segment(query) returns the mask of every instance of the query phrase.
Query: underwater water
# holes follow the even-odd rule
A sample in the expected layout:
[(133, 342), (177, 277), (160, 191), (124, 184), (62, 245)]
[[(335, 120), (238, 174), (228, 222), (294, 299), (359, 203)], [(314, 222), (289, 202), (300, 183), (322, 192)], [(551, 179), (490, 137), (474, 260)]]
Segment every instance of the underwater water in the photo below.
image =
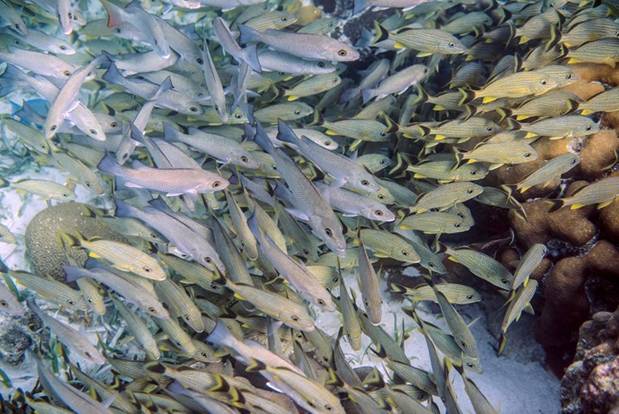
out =
[[(608, 412), (619, 406), (615, 365), (619, 361), (613, 312), (619, 304), (619, 215), (617, 161), (619, 26), (615, 1), (305, 0), (58, 0), (0, 0), (0, 273), (0, 386), (2, 412), (151, 413), (292, 413), (553, 413)], [(593, 325), (602, 333), (594, 337), (578, 327)]]

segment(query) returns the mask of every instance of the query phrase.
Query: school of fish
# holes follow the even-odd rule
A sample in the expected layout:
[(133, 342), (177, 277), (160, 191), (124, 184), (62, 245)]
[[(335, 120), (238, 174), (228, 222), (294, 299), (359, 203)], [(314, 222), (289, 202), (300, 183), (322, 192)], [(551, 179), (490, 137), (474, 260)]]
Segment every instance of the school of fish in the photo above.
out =
[[(328, 15), (310, 2), (249, 0), (78, 1), (66, 0), (0, 0), (0, 96), (14, 108), (0, 117), (1, 137), (13, 155), (64, 171), (67, 181), (3, 177), (3, 185), (51, 204), (74, 200), (77, 186), (97, 200), (86, 214), (103, 218), (125, 241), (88, 238), (76, 231), (53, 235), (67, 254), (64, 281), (19, 269), (7, 269), (0, 284), (0, 312), (20, 316), (31, 310), (47, 335), (28, 352), (35, 364), (39, 382), (34, 390), (16, 390), (4, 406), (19, 412), (92, 414), (97, 413), (461, 413), (452, 378), (459, 376), (476, 414), (499, 413), (499, 401), (489, 401), (468, 374), (483, 371), (477, 344), (460, 306), (482, 301), (479, 286), (505, 298), (498, 352), (507, 344), (509, 327), (528, 311), (539, 283), (529, 277), (548, 253), (543, 243), (526, 250), (513, 274), (495, 258), (466, 244), (446, 242), (442, 236), (475, 230), (474, 205), (522, 210), (514, 195), (567, 175), (581, 162), (577, 151), (555, 157), (516, 185), (495, 187), (483, 181), (494, 168), (537, 160), (534, 142), (589, 136), (600, 131), (599, 114), (619, 110), (619, 90), (611, 88), (585, 101), (564, 88), (580, 80), (572, 64), (597, 63), (614, 67), (619, 60), (619, 2), (579, 0), (356, 0), (349, 17), (384, 9), (354, 44), (341, 33), (345, 20)], [(383, 327), (383, 302), (394, 293), (410, 302), (403, 311), (426, 341), (432, 370), (421, 369), (404, 350), (405, 333), (394, 339)], [(568, 197), (557, 194), (555, 208), (605, 207), (619, 195), (619, 177), (608, 175)], [(342, 342), (359, 352), (365, 335), (387, 371), (353, 367), (342, 349)], [(445, 259), (459, 263), (479, 280), (474, 287), (448, 277)], [(338, 313), (342, 325), (336, 338), (328, 335), (316, 324), (317, 313)], [(386, 283), (389, 274), (413, 267), (418, 273), (411, 284)], [(419, 308), (425, 301), (444, 321), (442, 327), (424, 318)], [(86, 264), (71, 259), (74, 248), (88, 253)], [(2, 242), (16, 243), (12, 229), (2, 227)], [(98, 326), (96, 338), (83, 332)], [(137, 350), (129, 360), (124, 351), (130, 347)], [(11, 378), (3, 373), (3, 383), (10, 388)]]

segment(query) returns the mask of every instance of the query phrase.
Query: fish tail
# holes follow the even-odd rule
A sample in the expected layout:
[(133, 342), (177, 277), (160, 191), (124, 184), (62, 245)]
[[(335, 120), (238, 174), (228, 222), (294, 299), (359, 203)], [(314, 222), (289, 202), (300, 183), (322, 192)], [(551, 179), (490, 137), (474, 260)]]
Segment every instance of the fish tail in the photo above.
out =
[(375, 90), (373, 89), (365, 89), (362, 91), (362, 95), (363, 103), (365, 104), (371, 100), (375, 95)]
[(546, 43), (544, 47), (544, 52), (549, 52), (552, 48), (558, 44), (561, 38), (561, 34), (558, 25), (551, 25), (550, 30), (550, 39)]
[(476, 111), (476, 107), (474, 105), (468, 104), (466, 104), (462, 107), (464, 107), (463, 116), (463, 120), (466, 120), (470, 118), (475, 115)]
[(277, 139), (286, 142), (297, 145), (300, 143), (300, 139), (295, 133), (291, 127), (282, 120), (278, 120), (278, 128)]
[(257, 51), (257, 47), (255, 44), (247, 45), (243, 51), (243, 55), (247, 64), (251, 67), (252, 70), (258, 73), (262, 72), (262, 68), (258, 56)]
[(565, 206), (565, 201), (562, 199), (553, 199), (549, 200), (552, 204), (548, 212), (553, 212)]
[(103, 74), (102, 79), (108, 82), (115, 84), (122, 84), (125, 82), (125, 78), (122, 75), (117, 67), (113, 62), (108, 68), (106, 72)]
[(215, 327), (211, 332), (207, 338), (207, 341), (212, 343), (216, 345), (220, 345), (227, 346), (233, 343), (233, 337), (231, 333), (222, 321), (218, 320)]
[(353, 16), (361, 12), (367, 8), (368, 4), (367, 5), (367, 0), (354, 0)]
[(163, 125), (164, 139), (169, 142), (177, 141), (179, 140), (178, 131), (174, 128), (170, 122), (164, 120)]
[(162, 363), (157, 361), (153, 361), (146, 364), (145, 363), (144, 369), (150, 374), (158, 375), (162, 375), (166, 373), (166, 368)]
[(375, 33), (373, 38), (372, 40), (372, 44), (375, 44), (388, 39), (389, 35), (389, 32), (377, 21), (375, 21), (374, 24)]
[(418, 103), (422, 103), (427, 101), (429, 97), (429, 96), (427, 92), (423, 87), (420, 82), (417, 86), (417, 89), (419, 96), (416, 100), (415, 102)]
[(68, 282), (74, 282), (84, 277), (85, 276), (84, 274), (79, 267), (68, 265), (64, 265), (63, 268), (65, 275), (65, 281)]
[(458, 91), (460, 93), (461, 97), (459, 101), (459, 105), (463, 105), (468, 102), (472, 101), (475, 97), (475, 92), (472, 90), (466, 90), (462, 88), (459, 88)]
[(114, 156), (109, 153), (107, 153), (105, 157), (100, 161), (97, 168), (102, 171), (114, 175), (121, 175), (122, 171), (122, 167), (117, 162)]
[(101, 0), (101, 3), (105, 10), (108, 16), (107, 22), (107, 26), (110, 28), (116, 27), (122, 23), (122, 8), (106, 0)]
[(400, 285), (395, 283), (391, 283), (389, 286), (392, 293), (403, 293), (407, 290), (402, 286)]
[(512, 115), (512, 113), (510, 109), (504, 108), (500, 108), (496, 109), (496, 111), (499, 116), (499, 122), (501, 122)]
[(244, 25), (240, 25), (239, 29), (240, 31), (240, 37), (239, 39), (241, 43), (251, 43), (256, 42), (260, 40), (261, 36), (260, 32), (248, 26)]
[(266, 368), (265, 364), (260, 361), (258, 361), (254, 359), (253, 358), (249, 364), (248, 364), (246, 368), (246, 372), (257, 372), (265, 369)]

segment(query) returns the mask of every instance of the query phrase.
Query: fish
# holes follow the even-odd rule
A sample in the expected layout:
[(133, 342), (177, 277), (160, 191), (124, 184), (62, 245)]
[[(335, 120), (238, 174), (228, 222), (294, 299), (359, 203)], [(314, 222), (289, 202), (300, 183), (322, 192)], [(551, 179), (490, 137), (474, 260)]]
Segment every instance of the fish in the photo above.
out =
[(501, 289), (510, 290), (514, 277), (502, 264), (491, 257), (477, 251), (469, 249), (455, 249), (447, 248), (446, 253), (449, 259), (464, 266), (476, 276)]
[(524, 138), (530, 138), (538, 136), (545, 136), (551, 139), (558, 139), (566, 137), (573, 137), (591, 135), (599, 131), (600, 129), (598, 124), (590, 118), (579, 115), (567, 115), (563, 116), (541, 120), (530, 124), (521, 124), (521, 130), (526, 131), (527, 135)]
[(257, 53), (255, 45), (251, 45), (244, 49), (243, 49), (238, 45), (225, 21), (222, 18), (218, 17), (213, 22), (213, 28), (220, 44), (224, 50), (235, 58), (239, 63), (243, 62), (250, 66), (253, 71), (260, 73), (262, 69)]
[(515, 140), (505, 143), (488, 143), (482, 144), (472, 150), (462, 154), (462, 159), (467, 159), (469, 163), (476, 162), (485, 162), (491, 164), (490, 169), (498, 165), (511, 164), (521, 164), (536, 160), (539, 156), (533, 147), (523, 140)]
[(575, 49), (570, 49), (567, 55), (568, 64), (583, 63), (596, 63), (608, 65), (614, 68), (619, 58), (619, 40), (614, 38), (605, 38), (586, 43)]
[(580, 158), (578, 154), (566, 153), (553, 158), (549, 160), (541, 167), (527, 176), (516, 185), (516, 189), (522, 193), (523, 193), (533, 187), (545, 184), (551, 182), (569, 171), (575, 167), (580, 163)]
[(263, 32), (259, 32), (246, 25), (240, 25), (240, 39), (241, 43), (261, 42), (279, 51), (310, 60), (334, 61), (341, 62), (348, 62), (358, 60), (360, 56), (356, 50), (345, 43), (326, 36), (314, 34), (301, 34), (269, 29)]
[(226, 286), (233, 291), (236, 297), (241, 300), (249, 302), (262, 312), (282, 322), (289, 327), (303, 331), (310, 331), (315, 329), (314, 322), (302, 304), (297, 304), (281, 295), (251, 286), (226, 281)]
[[(13, 316), (21, 316), (25, 314), (25, 309), (10, 288), (4, 284), (0, 284), (0, 312)], [(5, 282), (7, 280), (5, 275)]]
[(284, 90), (284, 96), (287, 96), (287, 101), (294, 101), (300, 98), (319, 94), (327, 91), (337, 86), (341, 83), (341, 79), (337, 73), (331, 72), (332, 73), (318, 74), (300, 82), (290, 89)]
[(97, 267), (90, 269), (85, 269), (74, 266), (63, 266), (65, 273), (65, 279), (69, 282), (74, 281), (86, 277), (97, 281), (113, 290), (129, 302), (148, 312), (151, 315), (160, 318), (170, 318), (169, 312), (164, 307), (154, 292), (151, 293), (136, 281), (119, 275), (102, 267)]
[(50, 389), (59, 400), (65, 405), (72, 408), (70, 409), (79, 414), (111, 414), (112, 412), (106, 405), (106, 404), (93, 399), (89, 395), (78, 390), (54, 375), (50, 369), (45, 364), (45, 362), (35, 357), (36, 364), (39, 377), (44, 384), (46, 388)]
[(55, 199), (55, 200), (68, 201), (75, 198), (74, 187), (74, 183), (67, 183), (67, 185), (59, 184), (53, 181), (32, 179), (26, 179), (12, 182), (10, 186), (18, 191), (37, 195), (46, 200)]
[(585, 43), (601, 39), (615, 36), (619, 30), (619, 25), (611, 19), (602, 17), (584, 21), (569, 28), (569, 30), (561, 34), (559, 42), (567, 47), (572, 48), (580, 46)]
[(413, 246), (400, 236), (388, 231), (369, 229), (360, 229), (360, 241), (372, 251), (374, 256), (379, 257), (389, 257), (402, 262), (414, 264), (419, 262), (420, 258)]
[(455, 160), (449, 156), (442, 159), (428, 159), (424, 162), (413, 164), (409, 164), (406, 169), (414, 173), (413, 177), (417, 179), (429, 178), (438, 180), (442, 183), (454, 181), (475, 181), (483, 179), (488, 173), (488, 169), (484, 164), (474, 163), (465, 163), (461, 165), (456, 165)]
[(604, 208), (612, 203), (619, 193), (619, 177), (613, 176), (603, 178), (584, 187), (571, 196), (557, 200), (557, 207), (564, 207), (568, 206), (572, 209), (578, 209), (588, 205), (592, 205), (597, 204), (598, 209)]
[(358, 276), (359, 287), (361, 292), (361, 297), (370, 323), (376, 325), (380, 324), (382, 316), (382, 312), (381, 308), (382, 302), (378, 277), (370, 261), (362, 240), (360, 240), (359, 251), (359, 257), (358, 261), (359, 265)]
[(132, 312), (124, 303), (112, 295), (111, 298), (115, 308), (123, 318), (127, 325), (127, 329), (144, 350), (149, 360), (157, 360), (162, 356), (155, 338), (144, 321), (136, 314)]
[(164, 280), (167, 276), (165, 272), (159, 264), (157, 260), (139, 249), (127, 244), (113, 240), (97, 239), (87, 240), (80, 235), (75, 236), (63, 233), (58, 235), (61, 239), (66, 249), (72, 246), (77, 246), (87, 250), (89, 257), (97, 259), (103, 259), (119, 270), (130, 272), (147, 279), (159, 281)]
[(526, 283), (529, 277), (532, 273), (541, 263), (547, 253), (547, 249), (543, 244), (537, 243), (532, 245), (522, 257), (514, 273), (514, 277), (512, 286), (512, 290), (518, 289), (521, 284)]
[(21, 271), (11, 271), (7, 273), (21, 285), (37, 293), (40, 297), (57, 304), (60, 306), (73, 311), (87, 311), (87, 305), (80, 293), (80, 292), (56, 280)]
[(457, 182), (442, 185), (435, 189), (423, 195), (418, 199), (416, 204), (410, 208), (413, 213), (423, 213), (433, 209), (439, 209), (444, 210), (458, 203), (461, 203), (477, 196), (483, 192), (483, 188), (475, 183), (469, 182)]
[(455, 309), (441, 291), (435, 289), (435, 294), (442, 313), (454, 339), (458, 345), (467, 356), (474, 358), (478, 357), (478, 349), (475, 339), (468, 326), (460, 314)]
[(482, 299), (480, 294), (472, 288), (466, 285), (451, 283), (441, 283), (433, 286), (427, 285), (423, 285), (413, 288), (397, 285), (391, 285), (392, 291), (406, 295), (412, 302), (431, 301), (437, 303), (437, 299), (433, 289), (438, 290), (445, 295), (445, 296), (451, 304), (463, 305), (480, 302)]
[(354, 189), (366, 193), (378, 190), (378, 185), (373, 175), (361, 166), (353, 161), (336, 153), (325, 149), (311, 140), (301, 137), (297, 137), (293, 130), (285, 122), (278, 122), (278, 139), (285, 142), (290, 142), (294, 144), (305, 157), (309, 159), (322, 170), (333, 177), (336, 181), (336, 186), (341, 186), (347, 184)]
[(377, 32), (373, 41), (375, 45), (388, 39), (395, 42), (394, 47), (399, 48), (408, 48), (420, 52), (420, 57), (429, 56), (435, 53), (450, 55), (457, 55), (465, 53), (467, 49), (460, 41), (459, 39), (446, 31), (437, 29), (423, 29), (411, 28), (396, 32), (389, 32), (378, 24), (375, 28)]
[(578, 105), (578, 109), (581, 115), (590, 115), (597, 112), (614, 112), (619, 110), (616, 105), (617, 99), (619, 96), (619, 88), (613, 88), (596, 95)]
[(363, 89), (362, 94), (364, 103), (374, 99), (381, 99), (391, 94), (401, 95), (405, 92), (412, 86), (422, 81), (429, 72), (428, 66), (419, 64), (417, 65), (412, 65), (382, 80), (378, 86), (374, 88)]
[(113, 175), (122, 179), (125, 186), (136, 188), (147, 188), (155, 191), (159, 191), (168, 195), (195, 194), (207, 192), (223, 190), (228, 184), (227, 180), (214, 173), (203, 170), (187, 168), (161, 169), (149, 167), (137, 161), (133, 163), (133, 168), (124, 167), (117, 163), (114, 157), (108, 154), (101, 161), (98, 166), (100, 171)]
[(326, 128), (326, 135), (335, 136), (339, 135), (361, 141), (376, 142), (386, 142), (391, 134), (394, 130), (393, 126), (389, 126), (375, 120), (352, 119), (348, 120), (342, 120), (330, 122), (328, 121), (323, 122), (323, 127)]
[(11, 48), (8, 52), (0, 52), (0, 61), (14, 65), (24, 70), (30, 71), (36, 74), (48, 77), (66, 80), (73, 74), (77, 67), (53, 55), (22, 49)]
[(100, 365), (106, 363), (106, 358), (83, 334), (70, 326), (45, 313), (36, 303), (33, 299), (29, 299), (27, 303), (30, 310), (36, 314), (41, 320), (44, 326), (47, 326), (57, 339), (60, 341), (73, 352), (90, 363)]
[(169, 278), (154, 284), (155, 291), (157, 295), (166, 306), (169, 312), (176, 317), (181, 319), (197, 333), (204, 332), (205, 327), (200, 310), (181, 286), (177, 284)]
[(570, 92), (562, 90), (556, 90), (540, 96), (532, 98), (521, 104), (518, 108), (509, 111), (510, 115), (514, 116), (518, 122), (529, 118), (542, 117), (558, 117), (571, 112), (580, 107), (580, 98)]
[(266, 72), (279, 72), (294, 75), (312, 75), (327, 74), (335, 72), (336, 67), (324, 61), (318, 61), (312, 62), (296, 56), (281, 52), (266, 49), (258, 51), (258, 61), (262, 70)]
[(333, 208), (333, 209), (341, 212), (347, 215), (364, 217), (370, 220), (382, 222), (391, 222), (395, 220), (395, 214), (388, 209), (385, 205), (370, 198), (346, 189), (334, 186), (318, 183), (317, 186), (320, 192)]
[(358, 320), (356, 305), (353, 297), (351, 297), (345, 283), (344, 278), (340, 277), (340, 296), (338, 302), (343, 318), (343, 328), (349, 343), (353, 350), (358, 351), (361, 346), (361, 327), (359, 319)]

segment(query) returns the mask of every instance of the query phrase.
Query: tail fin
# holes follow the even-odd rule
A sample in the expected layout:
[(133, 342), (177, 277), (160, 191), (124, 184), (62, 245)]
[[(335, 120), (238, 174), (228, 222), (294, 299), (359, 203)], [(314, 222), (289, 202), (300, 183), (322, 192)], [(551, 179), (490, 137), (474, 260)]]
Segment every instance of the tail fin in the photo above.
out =
[(240, 31), (240, 37), (239, 39), (241, 43), (248, 43), (257, 42), (260, 40), (261, 36), (260, 32), (248, 26), (244, 25), (240, 25), (239, 29)]
[(278, 128), (277, 139), (286, 142), (293, 144), (298, 145), (301, 139), (296, 135), (291, 127), (282, 120), (278, 120)]
[(115, 175), (119, 175), (122, 171), (122, 167), (118, 164), (114, 156), (109, 153), (107, 153), (103, 159), (99, 163), (97, 167), (100, 171), (111, 174)]
[(389, 32), (377, 21), (375, 21), (374, 24), (375, 33), (372, 42), (373, 45), (388, 39), (389, 37)]
[(544, 50), (545, 52), (549, 52), (554, 46), (558, 44), (561, 38), (561, 33), (560, 33), (558, 25), (551, 25), (550, 30), (550, 37), (549, 41), (545, 44)]
[(164, 121), (163, 126), (164, 135), (164, 139), (169, 142), (178, 141), (179, 139), (178, 135), (178, 131), (174, 128), (170, 122), (166, 121)]
[(83, 269), (79, 267), (67, 265), (63, 265), (63, 269), (65, 273), (65, 281), (68, 282), (74, 282), (86, 276)]
[(257, 52), (257, 48), (255, 44), (251, 44), (244, 48), (243, 53), (246, 62), (252, 69), (254, 71), (258, 73), (262, 72), (261, 64), (260, 64)]
[(108, 68), (106, 72), (103, 74), (102, 79), (106, 81), (107, 82), (115, 84), (122, 85), (126, 80), (122, 75), (117, 67), (113, 62)]
[(475, 99), (475, 92), (471, 90), (466, 90), (462, 88), (458, 88), (458, 92), (460, 93), (461, 97), (460, 101), (457, 104), (462, 105)]
[(364, 104), (365, 104), (371, 100), (375, 95), (375, 90), (373, 89), (364, 89), (362, 92), (363, 105)]
[(565, 202), (561, 199), (554, 199), (552, 200), (547, 200), (549, 201), (553, 204), (552, 205), (548, 211), (550, 213), (558, 210), (564, 207)]

